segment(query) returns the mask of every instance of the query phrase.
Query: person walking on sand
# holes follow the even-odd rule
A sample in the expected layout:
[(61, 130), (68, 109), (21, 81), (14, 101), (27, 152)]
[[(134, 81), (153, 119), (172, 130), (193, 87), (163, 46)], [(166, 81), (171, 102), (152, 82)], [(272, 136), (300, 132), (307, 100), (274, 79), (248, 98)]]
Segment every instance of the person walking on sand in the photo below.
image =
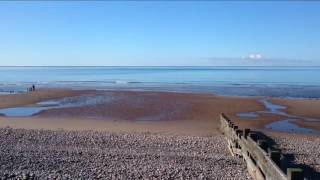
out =
[(33, 83), (32, 87), (32, 91), (35, 91), (35, 85)]

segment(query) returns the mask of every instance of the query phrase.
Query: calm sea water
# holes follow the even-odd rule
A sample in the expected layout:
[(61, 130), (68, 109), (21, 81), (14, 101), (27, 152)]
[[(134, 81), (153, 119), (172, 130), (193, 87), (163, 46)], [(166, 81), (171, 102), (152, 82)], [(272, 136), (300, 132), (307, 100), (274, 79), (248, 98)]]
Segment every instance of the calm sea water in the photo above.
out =
[(320, 98), (320, 67), (0, 67), (0, 92), (5, 93), (12, 91), (23, 91), (32, 84), (42, 87), (69, 87), (77, 89), (87, 88), (96, 89), (118, 89), (141, 90), (173, 91), (186, 92), (198, 92), (211, 93), (223, 95), (258, 96), (292, 97), (315, 98)]

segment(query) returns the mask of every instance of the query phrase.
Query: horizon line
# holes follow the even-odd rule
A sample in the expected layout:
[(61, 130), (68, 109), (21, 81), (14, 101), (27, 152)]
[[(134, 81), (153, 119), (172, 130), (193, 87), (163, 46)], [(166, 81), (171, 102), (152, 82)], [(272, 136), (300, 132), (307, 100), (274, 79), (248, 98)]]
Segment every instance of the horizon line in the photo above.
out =
[(0, 65), (0, 67), (320, 67), (320, 65), (277, 65), (153, 65), (155, 66), (147, 65)]

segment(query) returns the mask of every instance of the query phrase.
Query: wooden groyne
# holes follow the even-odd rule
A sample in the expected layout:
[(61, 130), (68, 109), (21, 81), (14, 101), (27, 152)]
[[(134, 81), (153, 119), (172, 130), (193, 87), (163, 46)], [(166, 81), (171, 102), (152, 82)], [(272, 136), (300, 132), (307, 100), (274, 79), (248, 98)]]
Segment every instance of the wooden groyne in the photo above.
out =
[(260, 180), (304, 180), (303, 170), (299, 168), (292, 168), (288, 167), (288, 164), (280, 150), (271, 145), (266, 137), (260, 136), (258, 132), (253, 132), (248, 129), (241, 130), (229, 119), (222, 113), (220, 119), (221, 125), (220, 127), (222, 132), (226, 137), (228, 143), (228, 147), (232, 155), (240, 157), (244, 159), (247, 165), (248, 171), (251, 176), (255, 179)]

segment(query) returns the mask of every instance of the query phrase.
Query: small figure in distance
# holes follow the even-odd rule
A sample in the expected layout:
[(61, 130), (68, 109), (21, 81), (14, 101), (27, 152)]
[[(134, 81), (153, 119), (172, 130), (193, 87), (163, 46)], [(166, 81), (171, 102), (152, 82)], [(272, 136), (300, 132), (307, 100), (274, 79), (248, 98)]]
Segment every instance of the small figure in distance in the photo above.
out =
[(30, 92), (35, 91), (35, 85), (30, 86), (32, 87), (27, 88), (27, 91)]

